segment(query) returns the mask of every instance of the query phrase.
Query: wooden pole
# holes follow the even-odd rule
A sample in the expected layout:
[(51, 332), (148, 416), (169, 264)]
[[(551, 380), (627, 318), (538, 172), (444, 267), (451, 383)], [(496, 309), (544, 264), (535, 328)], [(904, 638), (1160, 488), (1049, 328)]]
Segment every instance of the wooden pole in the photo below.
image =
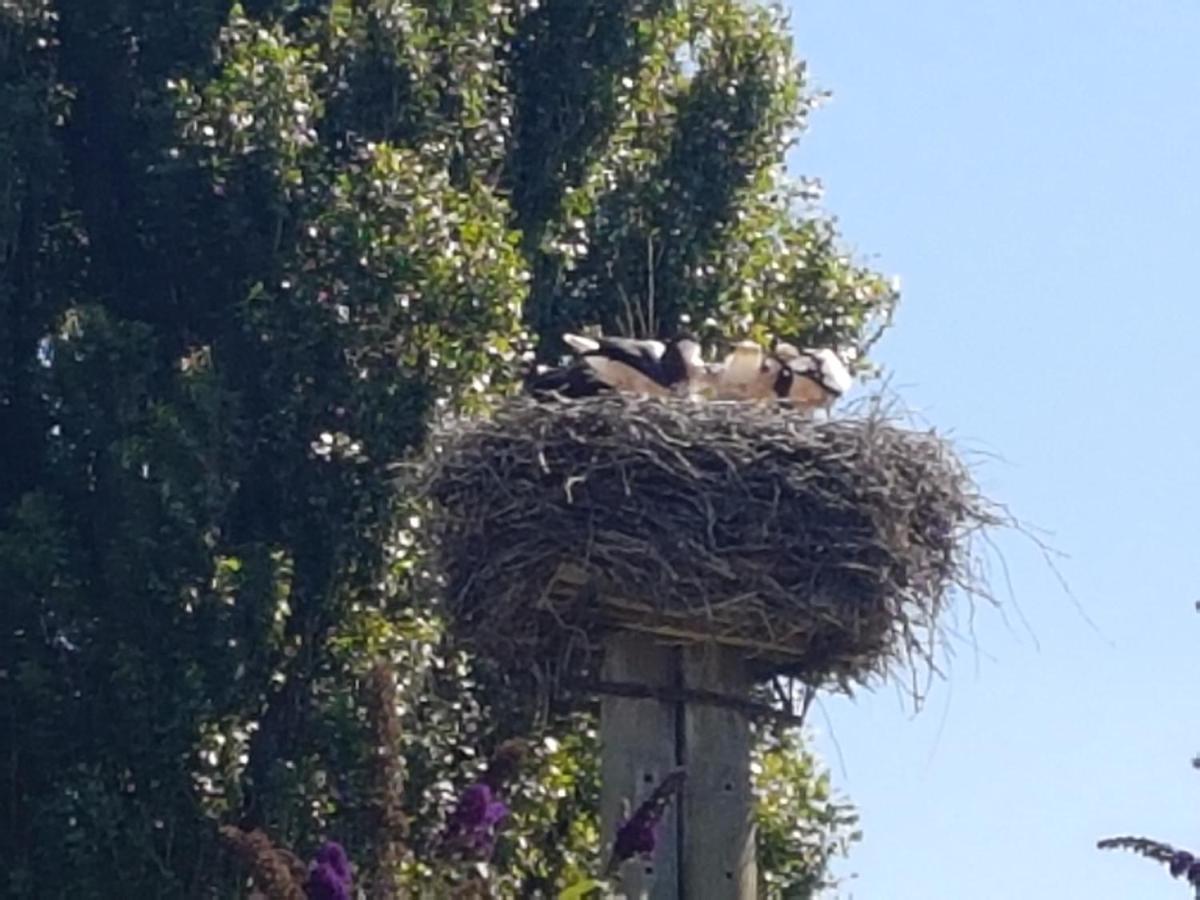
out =
[[(655, 699), (603, 695), (601, 702), (601, 826), (604, 839), (610, 847), (622, 814), (623, 800), (628, 802), (631, 812), (677, 765), (678, 705)], [(602, 675), (605, 680), (642, 684), (652, 687), (669, 687), (675, 683), (678, 651), (647, 636), (629, 632), (616, 632), (606, 641)], [(652, 861), (632, 860), (621, 867), (619, 897), (635, 900), (680, 900), (677, 809), (674, 802), (658, 828), (658, 845)]]
[[(754, 900), (757, 896), (754, 813), (750, 767), (752, 740), (749, 720), (740, 709), (691, 702), (684, 708), (681, 761), (687, 773), (682, 811), (681, 844), (681, 897), (690, 900)], [(714, 692), (748, 701), (752, 682), (743, 655), (736, 650), (710, 643), (687, 646), (680, 652), (683, 688)]]
[[(622, 813), (622, 800), (635, 808), (668, 773), (682, 765), (687, 773), (682, 803), (673, 803), (659, 827), (657, 847), (652, 862), (632, 860), (621, 868), (618, 897), (651, 900), (755, 900), (757, 887), (750, 759), (752, 742), (749, 721), (743, 709), (700, 702), (668, 702), (660, 699), (605, 694), (601, 702), (601, 828), (610, 846)], [(602, 674), (604, 681), (664, 688), (664, 693), (709, 693), (748, 702), (752, 680), (740, 651), (710, 643), (679, 648), (633, 632), (616, 632), (607, 639)]]

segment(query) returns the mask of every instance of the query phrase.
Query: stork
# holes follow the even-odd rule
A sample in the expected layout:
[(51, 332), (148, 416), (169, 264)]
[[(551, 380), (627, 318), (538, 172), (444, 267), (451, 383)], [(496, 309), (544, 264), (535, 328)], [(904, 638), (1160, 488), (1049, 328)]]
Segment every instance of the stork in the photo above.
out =
[(788, 375), (777, 382), (777, 396), (793, 403), (804, 410), (827, 409), (853, 385), (853, 378), (845, 364), (833, 350), (825, 348), (799, 350), (792, 344), (780, 342), (776, 345), (773, 356)]
[(616, 337), (592, 337), (569, 333), (564, 335), (564, 342), (578, 355), (575, 364), (562, 368), (541, 370), (526, 379), (526, 389), (536, 395), (556, 393), (569, 398), (587, 397), (610, 391), (656, 397), (697, 394), (711, 391), (717, 380), (717, 369), (704, 362), (699, 343), (689, 335), (683, 335), (667, 342)]
[(524, 379), (524, 390), (538, 399), (545, 399), (556, 395), (568, 399), (577, 399), (591, 397), (610, 392), (612, 388), (601, 380), (591, 368), (576, 364), (571, 366), (561, 367), (539, 366)]
[(723, 361), (717, 381), (715, 393), (718, 399), (727, 400), (756, 399), (766, 399), (772, 396), (775, 378), (779, 366), (769, 359), (761, 346), (752, 340), (744, 340), (737, 343)]
[(723, 368), (718, 364), (709, 363), (704, 360), (701, 344), (691, 334), (683, 334), (669, 341), (660, 362), (662, 382), (675, 394), (691, 397), (703, 396), (709, 397), (715, 394)]
[(667, 342), (616, 337), (589, 337), (567, 333), (563, 339), (578, 355), (583, 364), (591, 368), (602, 381), (618, 391), (649, 396), (667, 396), (698, 392), (711, 388), (717, 373), (703, 361), (700, 344), (690, 335), (681, 335)]

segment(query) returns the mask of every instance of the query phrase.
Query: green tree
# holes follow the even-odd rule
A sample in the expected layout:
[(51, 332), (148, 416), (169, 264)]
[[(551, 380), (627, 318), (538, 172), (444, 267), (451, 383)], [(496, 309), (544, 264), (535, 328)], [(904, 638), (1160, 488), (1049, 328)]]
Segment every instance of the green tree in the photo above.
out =
[[(442, 638), (435, 587), (415, 550), (420, 515), (394, 488), (390, 464), (421, 443), (429, 417), (444, 409), (476, 411), (513, 388), (528, 357), (555, 358), (562, 329), (597, 322), (610, 331), (670, 332), (684, 321), (708, 337), (780, 334), (865, 348), (896, 300), (886, 281), (848, 258), (832, 225), (805, 208), (805, 186), (785, 180), (782, 158), (813, 104), (777, 12), (734, 0), (249, 0), (0, 0), (0, 598), (0, 730), (5, 769), (0, 854), (10, 896), (227, 896), (241, 884), (217, 841), (216, 822), (258, 825), (299, 848), (336, 832), (383, 890), (380, 808), (366, 674), (381, 658), (395, 665), (401, 728), (387, 739), (406, 761), (407, 846), (426, 850), (456, 786), (496, 740), (527, 729), (535, 712)], [(581, 871), (595, 852), (593, 749), (587, 728), (568, 727), (554, 710), (519, 791), (513, 840), (501, 848), (502, 890), (548, 889)], [(776, 815), (768, 859), (813, 860), (790, 885), (819, 883), (827, 855)], [(802, 781), (819, 777), (794, 746), (778, 771)], [(818, 844), (837, 843), (845, 823), (816, 815)], [(410, 856), (400, 878), (437, 875)]]

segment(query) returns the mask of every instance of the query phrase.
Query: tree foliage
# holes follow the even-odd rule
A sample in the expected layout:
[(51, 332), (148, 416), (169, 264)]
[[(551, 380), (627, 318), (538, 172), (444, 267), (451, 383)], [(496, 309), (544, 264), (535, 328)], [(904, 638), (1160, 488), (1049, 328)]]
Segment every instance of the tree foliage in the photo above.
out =
[[(608, 330), (668, 333), (686, 320), (707, 336), (782, 335), (863, 347), (896, 301), (888, 283), (847, 256), (832, 225), (804, 208), (806, 187), (783, 178), (783, 154), (813, 105), (778, 13), (736, 0), (243, 0), (0, 0), (0, 598), (0, 706), (3, 759), (3, 890), (10, 896), (234, 896), (244, 879), (220, 850), (217, 823), (261, 825), (297, 847), (336, 832), (381, 890), (443, 876), (426, 854), (456, 788), (501, 737), (540, 730), (496, 865), (500, 893), (548, 891), (586, 869), (596, 854), (594, 735), (584, 713), (539, 715), (495, 674), (446, 643), (436, 613), (437, 586), (416, 552), (421, 513), (394, 490), (388, 465), (419, 444), (438, 409), (478, 410), (513, 386), (526, 359), (556, 357), (561, 329), (596, 322)], [(784, 886), (816, 884), (846, 825), (818, 791), (811, 759), (793, 745), (771, 771), (796, 789), (764, 826), (765, 863)], [(402, 869), (386, 869), (372, 769), (380, 751), (402, 753), (408, 828)], [(381, 737), (370, 725), (367, 672), (382, 658), (394, 666), (400, 730)]]

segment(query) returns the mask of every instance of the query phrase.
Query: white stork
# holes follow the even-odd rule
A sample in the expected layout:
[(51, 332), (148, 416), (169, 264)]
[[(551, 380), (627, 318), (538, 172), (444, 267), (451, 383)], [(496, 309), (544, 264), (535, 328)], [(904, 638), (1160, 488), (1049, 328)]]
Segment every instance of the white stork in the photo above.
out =
[(773, 386), (779, 365), (768, 358), (762, 347), (754, 341), (746, 340), (736, 343), (721, 365), (715, 392), (717, 398), (724, 400), (767, 399), (773, 395)]
[(651, 396), (666, 396), (670, 394), (669, 388), (661, 383), (661, 361), (667, 347), (660, 341), (615, 337), (591, 337), (568, 333), (562, 339), (576, 354), (583, 365), (592, 370), (601, 382), (620, 392)]
[(688, 334), (666, 342), (616, 337), (590, 337), (574, 334), (564, 334), (564, 340), (577, 354), (584, 365), (590, 368), (601, 381), (617, 391), (648, 396), (666, 396), (695, 393), (710, 389), (715, 379), (715, 371), (703, 361), (700, 344)]
[(717, 368), (703, 361), (700, 344), (687, 334), (667, 342), (616, 337), (592, 337), (570, 333), (564, 335), (564, 342), (576, 353), (575, 363), (564, 367), (540, 367), (525, 379), (525, 389), (536, 396), (555, 394), (572, 399), (594, 396), (613, 391), (645, 396), (691, 396), (711, 392), (717, 380)]
[(845, 364), (833, 350), (826, 348), (800, 350), (790, 343), (778, 343), (773, 355), (782, 367), (784, 376), (777, 383), (777, 396), (793, 403), (799, 408), (810, 411), (818, 408), (827, 410), (853, 385), (853, 378)]

